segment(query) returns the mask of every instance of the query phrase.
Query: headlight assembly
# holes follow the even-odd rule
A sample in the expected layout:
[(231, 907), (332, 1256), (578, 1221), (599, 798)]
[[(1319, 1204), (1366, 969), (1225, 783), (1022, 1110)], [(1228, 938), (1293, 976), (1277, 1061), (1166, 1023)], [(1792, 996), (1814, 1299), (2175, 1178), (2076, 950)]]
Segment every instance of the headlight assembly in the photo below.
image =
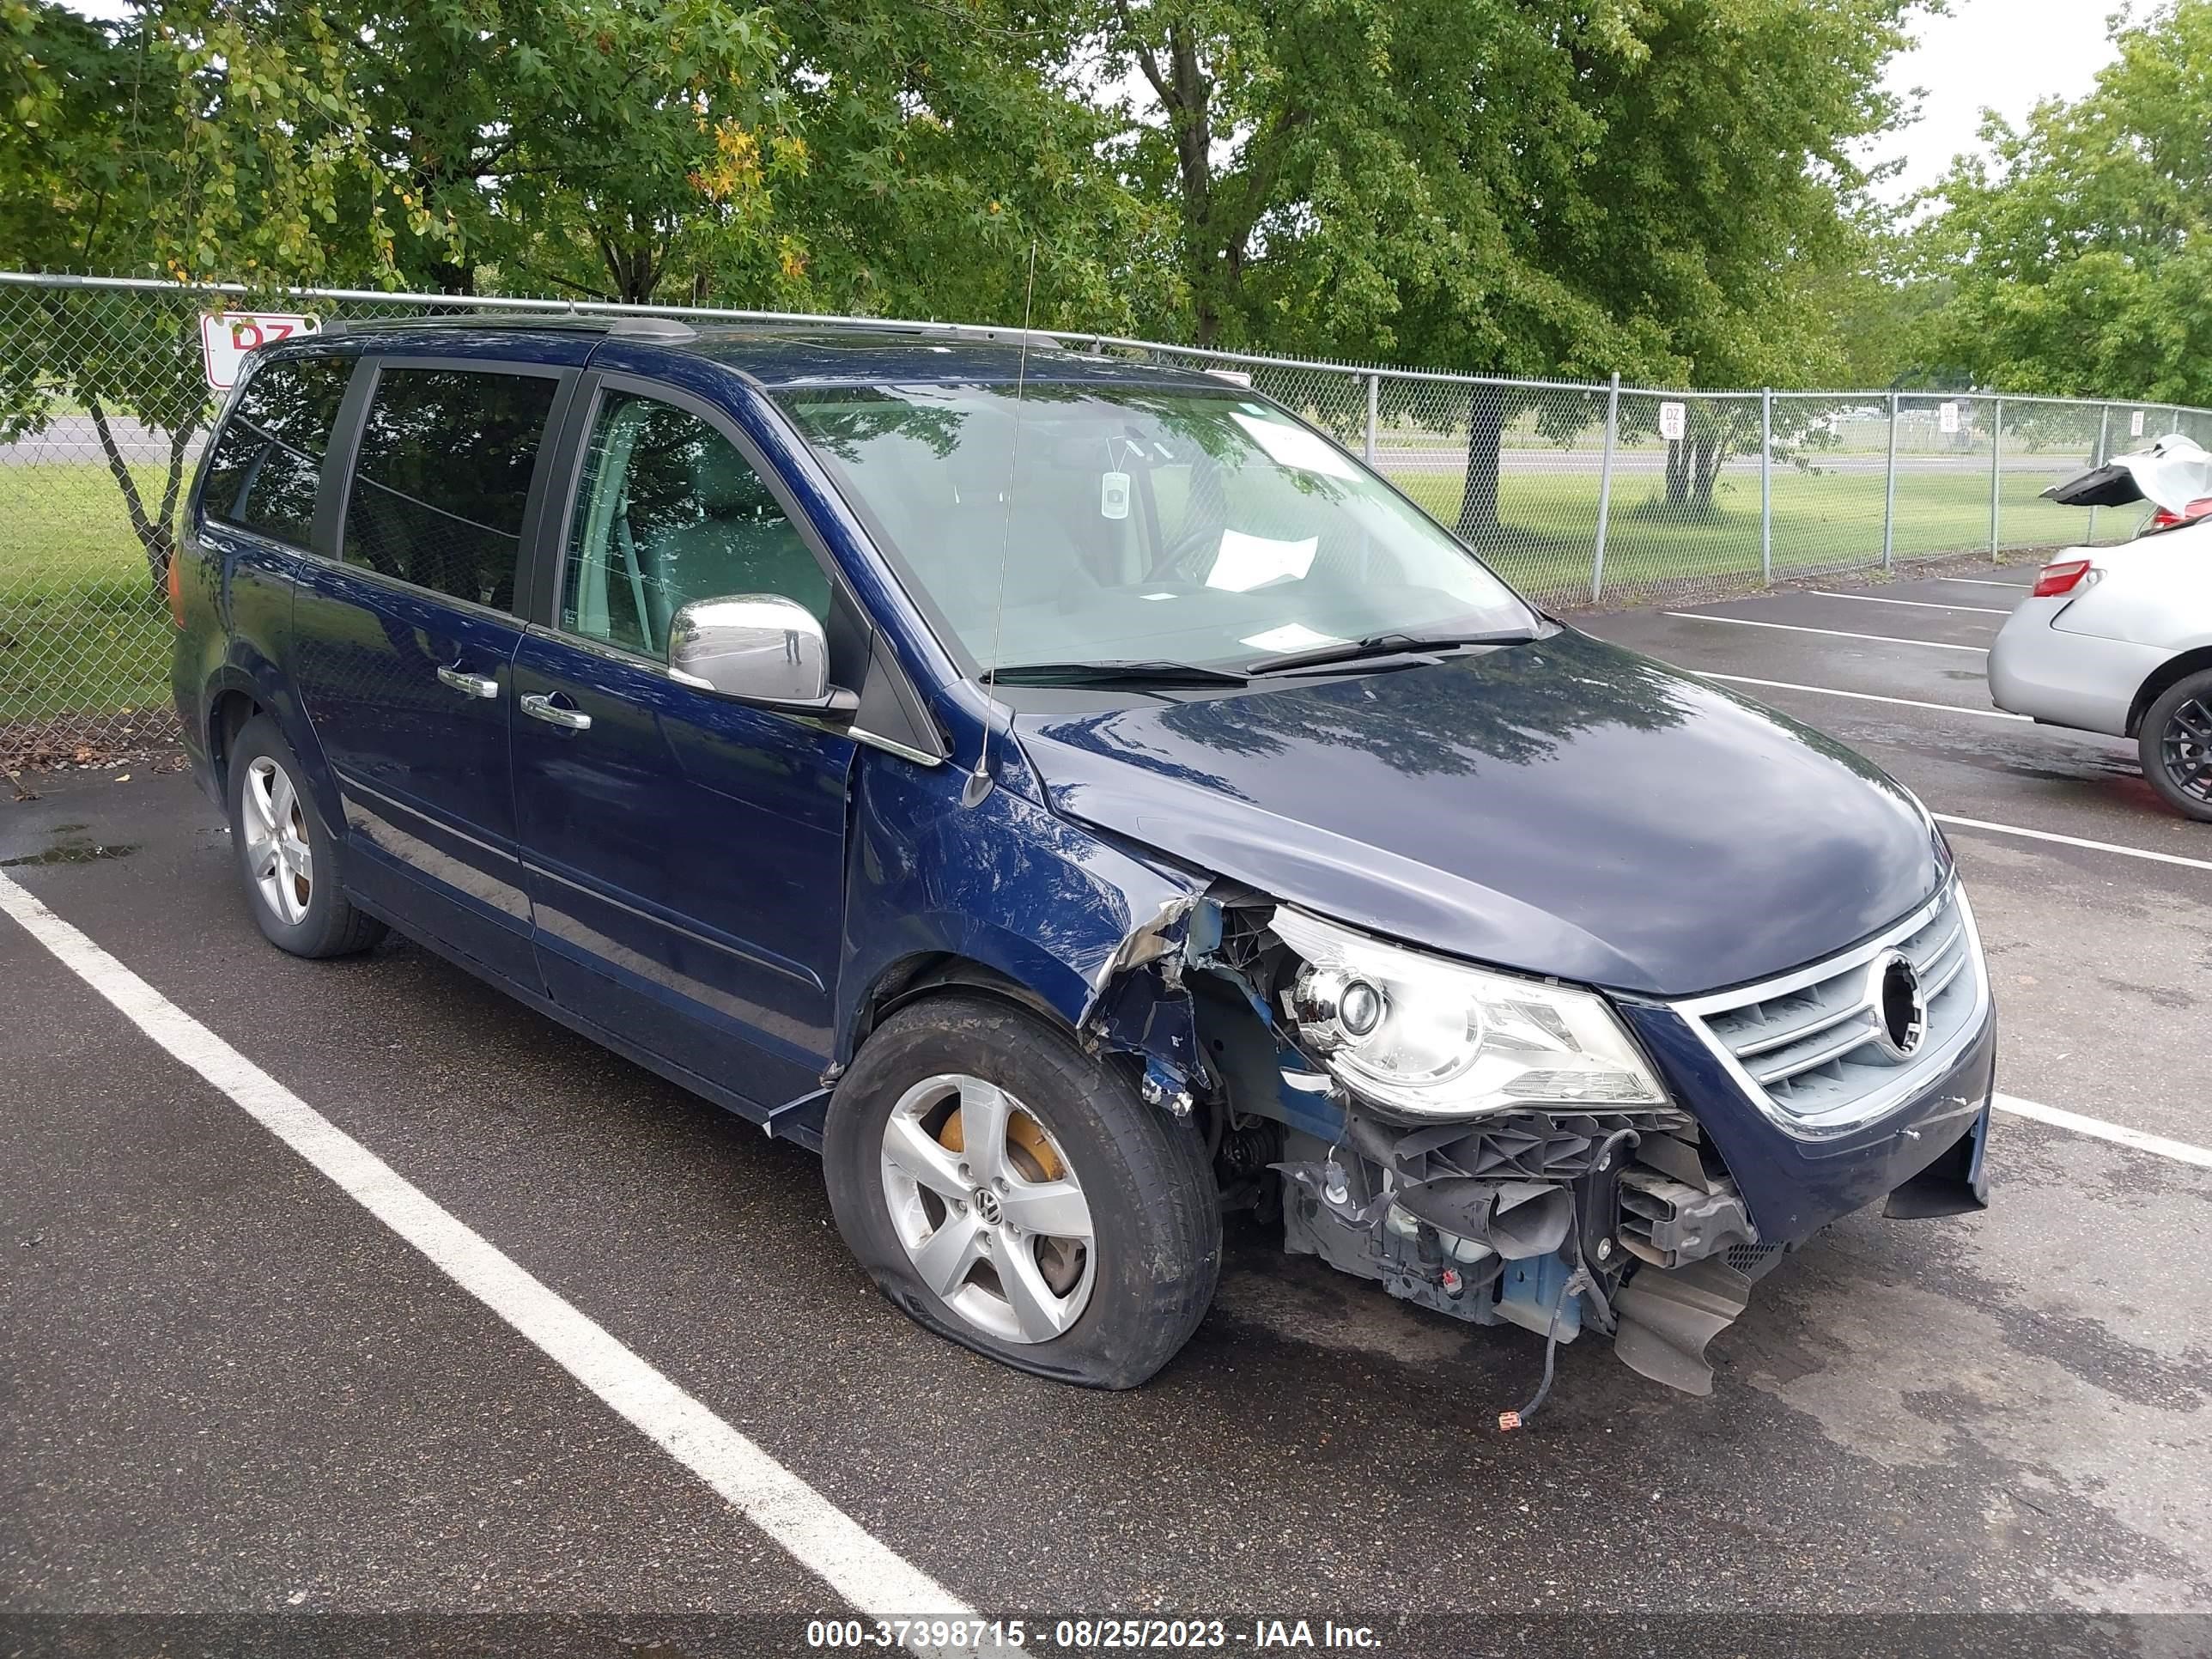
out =
[(1593, 992), (1479, 969), (1375, 939), (1287, 907), (1278, 907), (1272, 924), (1274, 933), (1304, 960), (1285, 992), (1286, 1011), (1300, 1042), (1352, 1092), (1397, 1115), (1426, 1119), (1469, 1118), (1518, 1108), (1658, 1106), (1668, 1103), (1665, 1091), (1607, 1004)]

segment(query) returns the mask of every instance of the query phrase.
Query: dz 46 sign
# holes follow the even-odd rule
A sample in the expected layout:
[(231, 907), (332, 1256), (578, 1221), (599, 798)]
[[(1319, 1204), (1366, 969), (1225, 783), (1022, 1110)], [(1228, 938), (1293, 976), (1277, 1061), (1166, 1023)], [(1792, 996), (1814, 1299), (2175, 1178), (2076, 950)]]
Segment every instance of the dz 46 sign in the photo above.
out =
[(213, 312), (202, 313), (200, 322), (206, 377), (210, 387), (219, 392), (228, 391), (236, 382), (245, 354), (257, 346), (291, 337), (317, 333), (320, 325), (316, 319), (289, 314)]

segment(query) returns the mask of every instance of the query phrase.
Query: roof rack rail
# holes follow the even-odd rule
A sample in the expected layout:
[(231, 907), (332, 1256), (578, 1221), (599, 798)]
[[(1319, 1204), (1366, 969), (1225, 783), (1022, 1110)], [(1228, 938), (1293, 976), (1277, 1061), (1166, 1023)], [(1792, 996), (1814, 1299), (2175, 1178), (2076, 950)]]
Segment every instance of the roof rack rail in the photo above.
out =
[(324, 337), (428, 328), (503, 328), (589, 332), (623, 337), (682, 343), (697, 338), (694, 326), (673, 318), (649, 316), (596, 316), (585, 313), (488, 311), (416, 316), (353, 319), (326, 319), (319, 331)]
[(607, 319), (607, 332), (616, 336), (674, 342), (689, 341), (697, 337), (697, 329), (675, 318), (651, 316), (622, 315)]

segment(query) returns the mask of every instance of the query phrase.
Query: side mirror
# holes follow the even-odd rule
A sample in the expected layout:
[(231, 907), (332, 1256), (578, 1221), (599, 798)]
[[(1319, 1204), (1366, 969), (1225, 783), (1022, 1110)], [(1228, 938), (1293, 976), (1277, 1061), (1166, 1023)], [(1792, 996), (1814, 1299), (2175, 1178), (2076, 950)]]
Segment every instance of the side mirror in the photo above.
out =
[(702, 599), (687, 604), (676, 611), (670, 628), (669, 662), (672, 676), (682, 683), (743, 701), (793, 711), (828, 715), (848, 715), (858, 707), (855, 695), (830, 685), (828, 646), (822, 623), (802, 605), (782, 596), (755, 594)]

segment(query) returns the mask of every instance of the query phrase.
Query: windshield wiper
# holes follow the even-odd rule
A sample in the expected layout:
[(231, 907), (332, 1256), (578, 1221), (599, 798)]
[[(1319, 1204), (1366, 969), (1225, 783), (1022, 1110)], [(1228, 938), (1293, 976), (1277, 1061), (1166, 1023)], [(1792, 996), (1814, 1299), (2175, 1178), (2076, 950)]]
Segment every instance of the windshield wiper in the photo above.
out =
[(1407, 665), (1416, 665), (1421, 659), (1476, 647), (1524, 643), (1539, 637), (1533, 629), (1518, 628), (1487, 632), (1428, 636), (1401, 633), (1380, 634), (1347, 641), (1260, 659), (1246, 666), (1248, 675), (1270, 675), (1377, 659), (1402, 658), (1409, 659)]
[(1001, 666), (986, 674), (985, 680), (1000, 684), (1065, 687), (1127, 687), (1243, 685), (1248, 681), (1243, 672), (1166, 660), (1099, 660), (1026, 663)]

